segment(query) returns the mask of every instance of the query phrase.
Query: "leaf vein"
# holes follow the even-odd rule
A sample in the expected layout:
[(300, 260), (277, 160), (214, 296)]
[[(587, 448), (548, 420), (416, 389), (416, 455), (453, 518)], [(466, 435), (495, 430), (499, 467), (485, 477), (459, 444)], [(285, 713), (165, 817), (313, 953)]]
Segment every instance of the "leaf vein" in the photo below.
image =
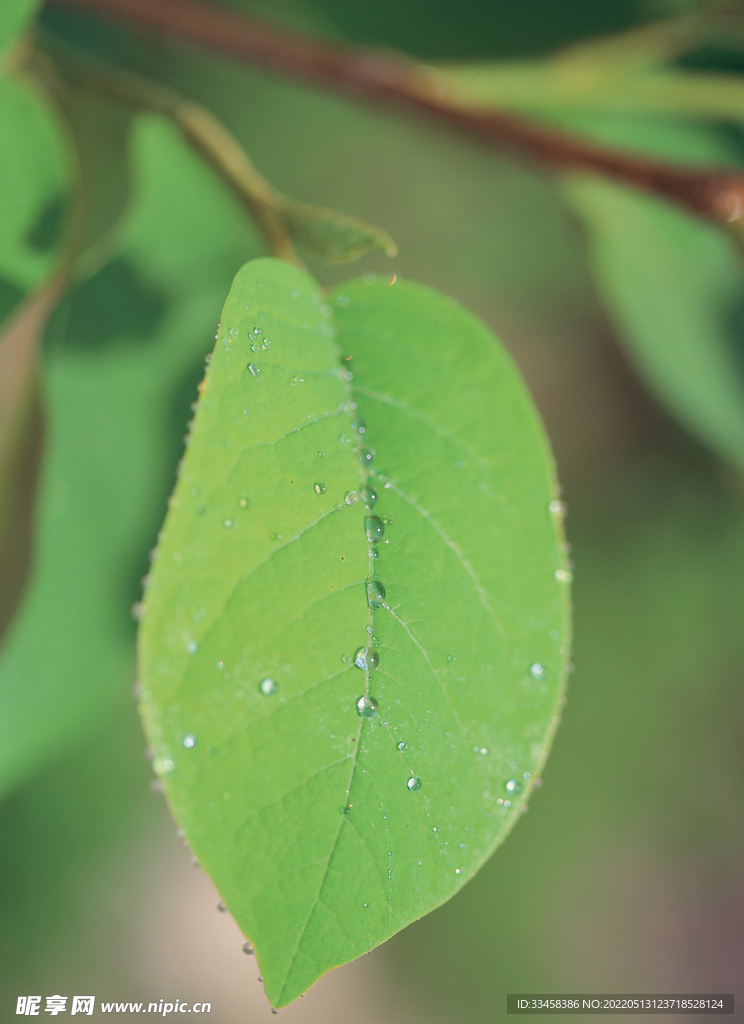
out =
[(448, 535), (435, 518), (414, 499), (401, 490), (397, 485), (390, 483), (388, 487), (406, 501), (427, 521), (438, 534), (445, 544), (451, 549), (466, 572), (471, 579), (480, 603), (493, 622), (500, 636), (504, 637), (504, 631), (501, 623), (491, 605), (486, 591), (474, 570), (456, 543)]

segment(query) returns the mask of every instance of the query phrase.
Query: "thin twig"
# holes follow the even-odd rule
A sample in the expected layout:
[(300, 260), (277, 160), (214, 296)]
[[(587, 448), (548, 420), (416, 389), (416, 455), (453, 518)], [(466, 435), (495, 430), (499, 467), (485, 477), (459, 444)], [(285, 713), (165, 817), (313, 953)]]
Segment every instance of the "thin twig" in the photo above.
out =
[(339, 45), (268, 25), (233, 10), (197, 0), (48, 0), (51, 5), (81, 9), (125, 22), (132, 27), (201, 46), (280, 73), (341, 92), (423, 112), (481, 140), (510, 147), (555, 170), (583, 170), (597, 172), (658, 195), (708, 219), (720, 222), (739, 220), (744, 212), (744, 174), (716, 168), (685, 168), (607, 148), (506, 112), (466, 107), (438, 94), (435, 78), (416, 63), (389, 52)]

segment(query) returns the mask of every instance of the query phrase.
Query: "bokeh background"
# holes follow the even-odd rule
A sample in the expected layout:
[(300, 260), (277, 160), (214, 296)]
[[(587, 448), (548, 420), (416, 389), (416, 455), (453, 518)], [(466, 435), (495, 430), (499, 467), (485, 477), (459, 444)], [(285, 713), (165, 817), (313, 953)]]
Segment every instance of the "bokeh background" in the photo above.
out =
[[(453, 294), (487, 321), (507, 345), (528, 381), (551, 438), (569, 511), (566, 525), (575, 565), (575, 665), (561, 727), (530, 811), (486, 867), (453, 900), (360, 961), (333, 972), (281, 1017), (296, 1024), (488, 1024), (505, 1019), (506, 992), (734, 992), (744, 1000), (744, 763), (744, 481), (702, 447), (649, 396), (625, 356), (591, 284), (582, 232), (547, 175), (505, 151), (481, 148), (440, 128), (264, 75), (185, 46), (135, 37), (109, 25), (54, 10), (43, 15), (49, 25), (81, 44), (174, 85), (210, 105), (241, 139), (260, 171), (292, 198), (344, 210), (386, 227), (400, 245), (397, 260), (371, 254), (350, 271), (309, 264), (325, 285), (366, 270), (403, 275)], [(134, 625), (130, 616), (175, 476), (185, 428), (222, 303), (238, 265), (262, 251), (254, 230), (234, 201), (164, 121), (148, 115), (135, 127), (135, 185), (120, 254), (63, 301), (45, 341), (49, 433), (40, 507), (35, 575), (4, 657), (3, 672), (54, 678), (27, 711), (39, 715), (39, 742), (29, 744), (28, 767), (0, 807), (0, 1017), (10, 1020), (18, 994), (95, 994), (101, 999), (210, 1001), (214, 1024), (272, 1019), (253, 963), (230, 916), (216, 911), (217, 895), (177, 836), (162, 797), (150, 791), (151, 774), (132, 698)], [(621, 30), (673, 9), (636, 0), (407, 0), (381, 5), (334, 0), (260, 5), (234, 4), (319, 33), (401, 49), (429, 61), (535, 55), (597, 33)], [(50, 746), (43, 717), (70, 714), (70, 729)], [(699, 62), (739, 72), (744, 62), (706, 51)], [(30, 241), (42, 250), (52, 237), (53, 207)]]

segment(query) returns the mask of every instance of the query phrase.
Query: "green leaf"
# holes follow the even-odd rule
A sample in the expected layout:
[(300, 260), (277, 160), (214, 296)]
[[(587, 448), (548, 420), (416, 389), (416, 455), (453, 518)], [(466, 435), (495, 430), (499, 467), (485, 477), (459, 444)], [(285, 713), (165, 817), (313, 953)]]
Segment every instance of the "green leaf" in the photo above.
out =
[[(744, 275), (739, 247), (721, 230), (656, 199), (599, 178), (583, 175), (567, 178), (562, 191), (587, 226), (590, 256), (596, 284), (640, 373), (663, 402), (710, 447), (729, 460), (744, 464), (744, 379), (737, 326), (744, 300)], [(637, 149), (678, 159), (682, 154), (689, 159), (707, 158), (710, 163), (732, 162), (731, 150), (710, 131), (666, 125), (657, 121), (618, 121), (605, 123), (604, 136), (633, 143)]]
[(4, 0), (0, 6), (0, 54), (4, 51), (8, 46), (23, 30), (32, 17), (35, 11), (40, 5), (40, 0)]
[(28, 83), (0, 77), (0, 138), (5, 156), (0, 162), (0, 276), (24, 291), (36, 285), (52, 271), (55, 255), (50, 249), (34, 244), (34, 229), (45, 210), (58, 200), (67, 187), (68, 170), (66, 166), (63, 139), (51, 112)]
[(0, 654), (0, 795), (96, 729), (134, 682), (133, 624), (128, 610), (140, 595), (139, 579), (147, 569), (146, 553), (154, 541), (205, 352), (232, 272), (245, 254), (257, 251), (245, 234), (237, 205), (170, 126), (147, 116), (136, 123), (133, 155), (138, 172), (137, 202), (127, 223), (124, 257), (72, 293), (51, 326), (43, 365), (48, 432), (40, 485), (34, 570), (27, 592)]
[(38, 370), (37, 347), (51, 310), (58, 297), (61, 283), (58, 277), (22, 304), (3, 326), (0, 336), (0, 571), (3, 581), (0, 597), (0, 641), (4, 635), (24, 590), (31, 562), (35, 501), (44, 429)]
[(254, 944), (270, 1001), (277, 1007), (291, 1002), (331, 968), (359, 956), (451, 897), (491, 854), (518, 818), (552, 738), (567, 641), (567, 580), (551, 459), (535, 411), (509, 358), (484, 325), (455, 302), (416, 285), (351, 282), (326, 302), (305, 272), (274, 260), (258, 260), (240, 270), (227, 301), (187, 451), (146, 593), (139, 652), (143, 718), (172, 809), (243, 931)]
[(384, 231), (357, 218), (334, 211), (309, 205), (288, 202), (280, 207), (282, 217), (286, 222), (293, 238), (304, 248), (332, 264), (341, 264), (353, 261), (373, 249), (380, 249), (390, 256), (395, 256), (398, 250), (392, 238)]

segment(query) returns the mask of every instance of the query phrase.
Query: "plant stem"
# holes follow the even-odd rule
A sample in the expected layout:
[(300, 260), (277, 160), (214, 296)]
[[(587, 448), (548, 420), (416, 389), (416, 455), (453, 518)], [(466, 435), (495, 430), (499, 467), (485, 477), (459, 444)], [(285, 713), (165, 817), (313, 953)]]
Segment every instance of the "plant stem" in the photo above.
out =
[(554, 171), (577, 170), (596, 172), (657, 195), (702, 217), (721, 223), (739, 220), (744, 213), (744, 174), (712, 168), (685, 168), (600, 146), (507, 112), (473, 108), (441, 95), (434, 76), (426, 68), (389, 52), (339, 45), (262, 23), (234, 10), (194, 0), (50, 0), (53, 5), (80, 9), (120, 20), (137, 29), (192, 43), (280, 73), (361, 98), (424, 113), (485, 142), (509, 146)]
[(208, 161), (251, 212), (269, 250), (273, 255), (299, 265), (300, 261), (294, 250), (291, 237), (280, 212), (287, 201), (258, 172), (239, 143), (217, 117), (204, 106), (184, 97), (175, 90), (137, 74), (123, 71), (101, 60), (93, 59), (76, 48), (60, 42), (51, 33), (40, 31), (36, 42), (62, 73), (79, 85), (107, 93), (146, 109), (157, 111), (172, 119), (190, 144)]

